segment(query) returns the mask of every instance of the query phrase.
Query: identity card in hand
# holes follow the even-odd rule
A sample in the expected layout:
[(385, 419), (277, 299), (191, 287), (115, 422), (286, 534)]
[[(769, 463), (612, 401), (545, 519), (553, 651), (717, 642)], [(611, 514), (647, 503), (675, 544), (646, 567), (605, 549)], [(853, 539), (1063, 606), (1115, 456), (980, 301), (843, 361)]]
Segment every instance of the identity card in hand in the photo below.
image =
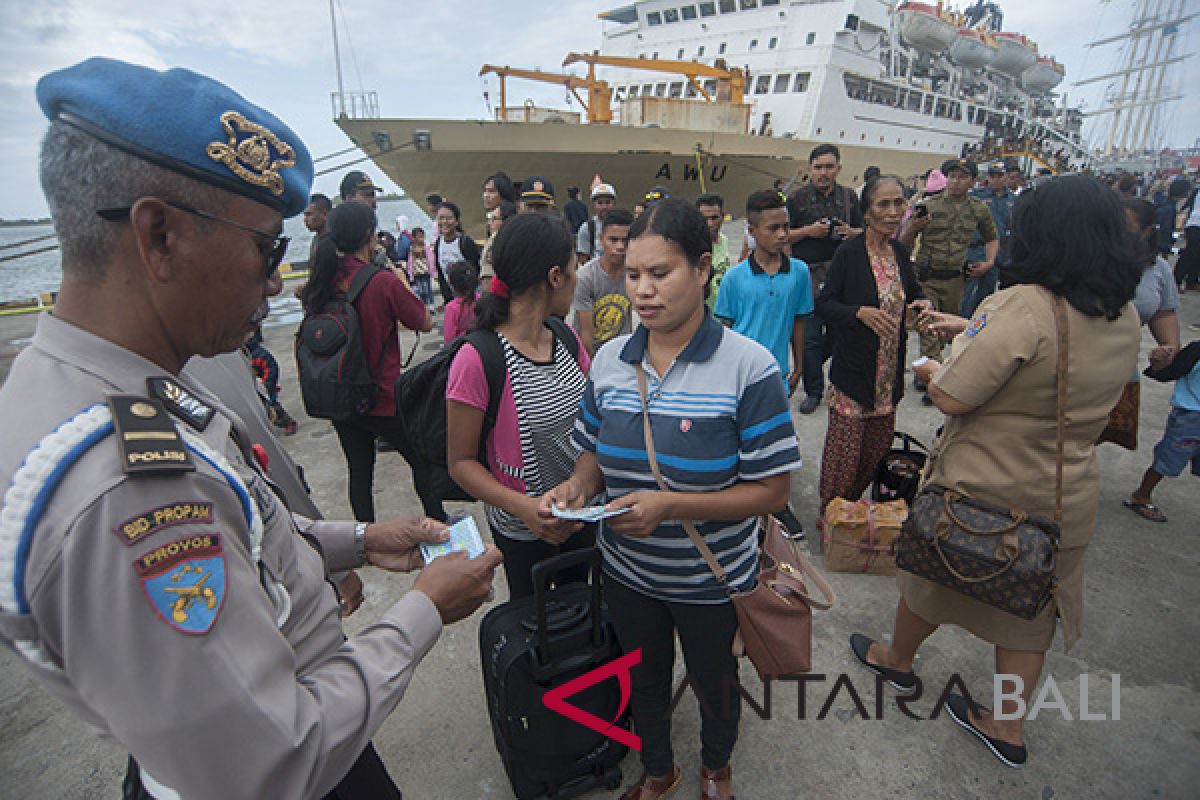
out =
[(484, 544), (473, 517), (468, 515), (448, 527), (450, 538), (442, 543), (422, 543), (420, 547), (425, 563), (428, 564), (438, 557), (457, 551), (465, 551), (468, 557), (472, 559), (484, 553)]
[(556, 504), (552, 504), (552, 514), (557, 518), (582, 522), (595, 522), (620, 515), (631, 510), (631, 506), (608, 511), (604, 505), (591, 506), (578, 509), (569, 509), (560, 507)]

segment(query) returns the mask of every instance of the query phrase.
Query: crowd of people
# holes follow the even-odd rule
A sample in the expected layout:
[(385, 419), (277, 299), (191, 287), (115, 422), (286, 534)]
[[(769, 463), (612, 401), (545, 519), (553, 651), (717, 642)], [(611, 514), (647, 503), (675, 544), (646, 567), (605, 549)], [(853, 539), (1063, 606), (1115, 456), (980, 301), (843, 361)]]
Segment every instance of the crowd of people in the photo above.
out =
[[(909, 330), (919, 331), (923, 356), (912, 365), (913, 385), (945, 418), (925, 480), (983, 502), (1058, 520), (1062, 531), (1054, 597), (1028, 621), (904, 572), (890, 642), (850, 635), (853, 656), (903, 694), (916, 690), (915, 653), (942, 624), (963, 628), (994, 648), (997, 672), (1022, 675), (1027, 709), (1057, 629), (1069, 649), (1082, 635), (1084, 557), (1096, 526), (1099, 482), (1095, 450), (1135, 381), (1142, 324), (1156, 337), (1149, 364), (1159, 379), (1177, 381), (1165, 437), (1127, 507), (1147, 520), (1165, 520), (1150, 495), (1162, 478), (1200, 470), (1200, 345), (1181, 346), (1177, 279), (1161, 256), (1156, 207), (1077, 174), (1014, 190), (1011, 164), (988, 163), (983, 186), (975, 162), (952, 158), (927, 174), (916, 198), (899, 177), (874, 173), (858, 191), (840, 184), (841, 152), (827, 143), (810, 152), (807, 183), (787, 196), (770, 187), (736, 199), (707, 194), (687, 202), (656, 186), (623, 209), (624, 189), (596, 179), (586, 205), (573, 190), (560, 214), (552, 182), (536, 175), (517, 185), (499, 171), (481, 184), (488, 238), (482, 246), (462, 231), (463, 209), (445, 197), (427, 197), (436, 230), (379, 231), (375, 183), (361, 170), (345, 175), (338, 205), (311, 193), (312, 157), (285, 123), (208, 77), (95, 58), (42, 78), (37, 97), (51, 124), (42, 148), (41, 177), (63, 248), (63, 284), (54, 316), (46, 316), (0, 392), (1, 478), (21, 490), (6, 494), (1, 561), (19, 577), (0, 597), (7, 620), (0, 633), (70, 708), (131, 751), (125, 797), (400, 797), (370, 741), (442, 630), (481, 606), (502, 562), (510, 600), (533, 594), (532, 566), (558, 553), (595, 549), (603, 566), (605, 602), (622, 649), (643, 651), (630, 691), (643, 771), (621, 800), (657, 800), (680, 786), (669, 715), (676, 636), (701, 707), (701, 797), (732, 798), (740, 710), (731, 593), (754, 585), (763, 515), (775, 514), (796, 541), (835, 497), (858, 501), (892, 440), (905, 383)], [(307, 315), (322, 315), (334, 300), (352, 304), (375, 390), (361, 410), (332, 421), (346, 461), (352, 522), (322, 521), (294, 464), (280, 451), (242, 352), (281, 286), (282, 218), (302, 212), (315, 237), (300, 299)], [(438, 317), (453, 355), (446, 383), (446, 464), (456, 484), (483, 504), (492, 543), (474, 560), (457, 553), (424, 564), (418, 546), (446, 540), (444, 500), (396, 418), (395, 382), (408, 366), (396, 330), (432, 331)], [(1006, 717), (952, 694), (949, 714), (1007, 766), (1027, 762), (1024, 717), (1010, 697)], [(421, 571), (412, 589), (376, 623), (347, 638), (338, 619), (362, 602), (354, 568)], [(423, 515), (376, 522), (372, 493), (379, 440), (410, 461)], [(800, 414), (829, 408), (816, 508), (792, 508), (792, 475), (802, 465), (790, 398)], [(735, 199), (747, 217), (745, 256), (732, 264), (723, 224)], [(599, 502), (617, 516), (585, 525), (558, 513)], [(693, 524), (725, 571), (715, 575), (684, 529)], [(130, 672), (119, 659), (132, 651), (171, 669)], [(247, 167), (227, 132), (254, 143), (261, 157)], [(148, 704), (171, 722), (146, 724)], [(54, 492), (55, 514), (35, 499)]]

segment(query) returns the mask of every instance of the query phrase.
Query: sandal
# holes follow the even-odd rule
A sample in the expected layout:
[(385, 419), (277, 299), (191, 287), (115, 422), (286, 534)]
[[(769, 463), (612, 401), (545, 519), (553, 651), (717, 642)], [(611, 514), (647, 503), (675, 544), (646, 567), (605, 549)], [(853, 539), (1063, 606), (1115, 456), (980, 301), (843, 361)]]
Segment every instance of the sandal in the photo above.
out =
[(1147, 520), (1159, 523), (1165, 523), (1168, 521), (1166, 515), (1157, 506), (1152, 503), (1142, 503), (1129, 499), (1122, 502), (1124, 506), (1143, 518)]

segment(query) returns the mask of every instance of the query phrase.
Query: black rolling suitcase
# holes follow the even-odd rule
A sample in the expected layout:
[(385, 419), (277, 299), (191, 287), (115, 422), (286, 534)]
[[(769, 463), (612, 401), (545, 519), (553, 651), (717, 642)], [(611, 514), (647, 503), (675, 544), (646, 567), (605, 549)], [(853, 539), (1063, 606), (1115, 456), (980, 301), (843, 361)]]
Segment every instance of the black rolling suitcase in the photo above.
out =
[[(543, 694), (622, 655), (611, 625), (605, 620), (600, 588), (599, 554), (591, 550), (564, 554), (538, 564), (533, 568), (534, 596), (509, 602), (490, 610), (480, 625), (481, 657), (487, 701), (495, 742), (518, 800), (570, 798), (599, 787), (618, 789), (622, 777), (619, 764), (629, 748), (544, 706)], [(568, 703), (629, 730), (629, 709), (622, 710), (618, 680), (608, 679), (569, 697)], [(591, 561), (590, 584), (575, 583), (548, 589), (555, 572)]]

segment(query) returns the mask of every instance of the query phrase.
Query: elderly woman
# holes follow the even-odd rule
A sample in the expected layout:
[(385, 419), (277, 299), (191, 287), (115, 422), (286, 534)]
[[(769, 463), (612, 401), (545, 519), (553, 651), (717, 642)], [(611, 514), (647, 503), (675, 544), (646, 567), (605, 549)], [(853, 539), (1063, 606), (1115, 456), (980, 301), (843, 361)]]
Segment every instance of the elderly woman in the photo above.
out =
[[(738, 625), (728, 591), (749, 589), (755, 582), (760, 516), (786, 504), (790, 472), (801, 463), (778, 363), (763, 346), (721, 325), (708, 313), (705, 301), (711, 283), (711, 242), (705, 218), (690, 204), (677, 199), (660, 199), (632, 224), (625, 265), (627, 291), (642, 320), (634, 334), (618, 337), (597, 352), (574, 431), (582, 451), (570, 479), (543, 497), (542, 515), (550, 519), (552, 502), (574, 508), (603, 491), (611, 509), (625, 512), (605, 521), (597, 540), (603, 561), (606, 599), (617, 637), (625, 651), (643, 650), (642, 664), (632, 672), (631, 712), (642, 743), (642, 777), (621, 796), (622, 800), (657, 800), (674, 792), (682, 779), (672, 751), (670, 708), (676, 633), (679, 637), (688, 674), (701, 701), (701, 796), (710, 800), (733, 799), (731, 756), (737, 737), (740, 708), (736, 664), (731, 648)], [(689, 519), (727, 572), (727, 583), (718, 582), (680, 521)], [(649, 419), (665, 489), (656, 481), (643, 437), (643, 402)], [(639, 378), (644, 373), (649, 399), (640, 399)]]
[(821, 514), (833, 496), (856, 502), (866, 489), (893, 440), (896, 405), (902, 396), (905, 354), (906, 310), (912, 306), (926, 311), (930, 306), (918, 282), (906, 248), (894, 239), (907, 205), (899, 178), (884, 175), (866, 183), (860, 200), (866, 224), (865, 235), (848, 240), (835, 252), (826, 281), (816, 301), (818, 312), (828, 327), (832, 356), (828, 404), (830, 412), (822, 460), (819, 492)]
[[(1118, 197), (1089, 176), (1076, 175), (1053, 179), (1021, 195), (1014, 209), (1012, 264), (1004, 277), (1009, 286), (985, 300), (964, 332), (955, 339), (945, 365), (930, 361), (917, 369), (935, 405), (947, 416), (931, 457), (927, 480), (991, 505), (1053, 518), (1056, 502), (1057, 303), (1064, 300), (1069, 358), (1066, 395), (1061, 537), (1056, 566), (1058, 591), (1039, 615), (1028, 621), (903, 571), (897, 579), (901, 593), (891, 645), (854, 633), (850, 644), (859, 661), (903, 692), (916, 688), (913, 660), (919, 647), (942, 624), (958, 625), (995, 647), (995, 672), (1022, 678), (1021, 697), (1028, 708), (1060, 618), (1067, 649), (1081, 638), (1084, 555), (1095, 529), (1098, 500), (1098, 473), (1094, 444), (1137, 359), (1140, 338), (1138, 316), (1131, 302), (1142, 270)], [(953, 719), (987, 746), (1005, 765), (1020, 766), (1027, 760), (1022, 718), (1015, 700), (1003, 701), (1004, 720), (956, 694), (946, 704)]]

